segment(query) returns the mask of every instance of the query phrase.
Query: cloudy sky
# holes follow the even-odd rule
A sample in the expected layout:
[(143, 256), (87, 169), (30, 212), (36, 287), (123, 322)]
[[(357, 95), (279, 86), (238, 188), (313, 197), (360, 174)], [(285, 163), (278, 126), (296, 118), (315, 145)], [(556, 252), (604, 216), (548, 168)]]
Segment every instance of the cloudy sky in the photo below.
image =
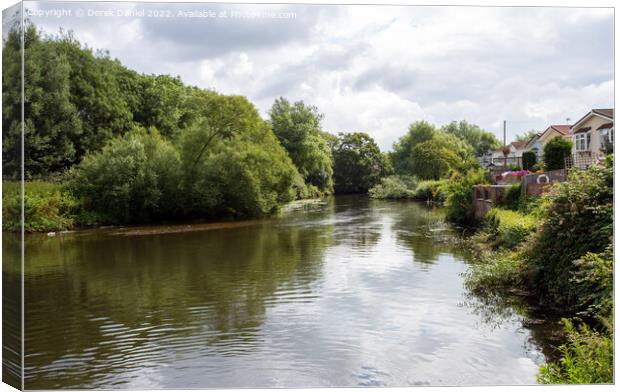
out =
[(29, 19), (47, 32), (56, 33), (59, 29), (72, 30), (78, 39), (90, 47), (107, 50), (124, 64), (141, 72), (178, 75), (187, 83), (229, 94), (246, 95), (266, 118), (274, 100), (280, 96), (318, 106), (324, 116), (323, 129), (335, 133), (345, 131), (366, 131), (378, 141), (382, 149), (387, 150), (412, 121), (426, 120), (439, 125), (463, 119), (477, 124), (501, 137), (503, 120), (508, 120), (508, 137), (533, 129), (543, 129), (550, 124), (565, 124), (567, 118), (577, 120), (593, 107), (613, 107), (613, 9), (380, 6), (159, 4), (133, 3), (55, 3), (25, 2)]

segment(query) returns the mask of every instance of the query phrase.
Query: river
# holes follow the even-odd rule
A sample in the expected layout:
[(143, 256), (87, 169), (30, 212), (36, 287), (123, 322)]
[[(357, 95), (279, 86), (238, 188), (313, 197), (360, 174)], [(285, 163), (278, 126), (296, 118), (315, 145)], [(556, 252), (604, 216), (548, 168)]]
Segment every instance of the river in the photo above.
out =
[[(413, 202), (373, 201), (363, 197), (338, 197), (319, 205), (287, 211), (277, 218), (220, 223), (89, 230), (53, 236), (27, 234), (25, 278), (25, 383), (27, 389), (84, 388), (181, 388), (376, 386), (535, 384), (538, 367), (546, 358), (545, 329), (524, 322), (524, 305), (479, 298), (468, 292), (462, 280), (468, 266), (467, 255), (455, 245), (458, 234), (444, 222), (441, 209)], [(3, 277), (7, 290), (19, 290), (19, 273), (5, 266)], [(2, 247), (5, 257), (18, 251), (17, 238), (5, 233)]]

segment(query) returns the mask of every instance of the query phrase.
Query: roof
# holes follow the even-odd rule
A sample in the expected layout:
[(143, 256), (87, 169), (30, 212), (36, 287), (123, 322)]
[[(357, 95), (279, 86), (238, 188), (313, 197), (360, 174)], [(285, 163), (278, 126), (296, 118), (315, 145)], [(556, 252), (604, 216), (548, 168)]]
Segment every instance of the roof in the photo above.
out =
[(570, 132), (571, 125), (552, 125), (549, 127), (564, 135), (568, 135)]
[(610, 123), (605, 123), (601, 125), (601, 126), (597, 128), (597, 130), (610, 129), (614, 127), (614, 126), (613, 122), (608, 122)]
[(613, 121), (614, 111), (614, 109), (593, 109), (585, 115), (576, 122), (571, 127), (571, 129), (574, 129), (587, 118), (593, 115), (596, 115)]
[(592, 112), (609, 118), (612, 119), (614, 118), (614, 109), (593, 109)]
[(516, 149), (523, 149), (528, 142), (529, 141), (514, 141), (509, 144), (513, 145)]

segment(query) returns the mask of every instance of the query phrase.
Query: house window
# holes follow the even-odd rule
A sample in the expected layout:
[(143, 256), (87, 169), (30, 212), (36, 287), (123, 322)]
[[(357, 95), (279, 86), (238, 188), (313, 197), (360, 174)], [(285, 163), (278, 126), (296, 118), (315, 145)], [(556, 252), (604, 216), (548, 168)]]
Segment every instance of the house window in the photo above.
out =
[(590, 149), (591, 136), (589, 132), (585, 132), (587, 133), (580, 133), (575, 136), (575, 147), (577, 151), (586, 151)]

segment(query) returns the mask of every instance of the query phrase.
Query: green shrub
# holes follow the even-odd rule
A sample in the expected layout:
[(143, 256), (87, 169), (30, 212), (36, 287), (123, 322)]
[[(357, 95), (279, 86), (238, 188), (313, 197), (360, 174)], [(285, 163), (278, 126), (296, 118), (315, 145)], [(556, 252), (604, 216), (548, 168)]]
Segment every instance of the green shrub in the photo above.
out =
[(447, 183), (447, 180), (428, 180), (419, 182), (415, 189), (414, 194), (414, 198), (418, 200), (427, 201), (444, 202), (446, 197), (444, 189)]
[(543, 198), (544, 208), (540, 215), (541, 223), (540, 228), (528, 243), (526, 254), (533, 286), (542, 298), (551, 303), (574, 311), (585, 310), (578, 308), (581, 301), (579, 291), (570, 278), (579, 272), (580, 265), (573, 262), (588, 253), (601, 253), (611, 244), (613, 232), (613, 159), (610, 155), (605, 165), (599, 166), (595, 165), (583, 171), (575, 170), (570, 172), (568, 181), (554, 184), (550, 193)]
[(544, 150), (544, 161), (545, 169), (549, 171), (554, 170), (563, 169), (565, 166), (565, 158), (571, 155), (572, 147), (572, 142), (564, 137), (560, 136), (556, 136), (545, 145)]
[(529, 170), (533, 172), (537, 172), (543, 169), (543, 165), (539, 162), (535, 164), (529, 169)]
[(400, 175), (394, 175), (382, 178), (380, 183), (376, 185), (369, 190), (369, 194), (371, 198), (380, 199), (413, 199), (415, 196), (415, 189), (417, 185), (417, 180), (415, 177)]
[(517, 210), (519, 208), (522, 196), (522, 185), (519, 181), (519, 183), (513, 184), (505, 191), (504, 198), (501, 204), (506, 208), (513, 210)]
[[(76, 202), (68, 193), (63, 191), (60, 185), (53, 183), (41, 181), (25, 182), (24, 207), (24, 230), (28, 232), (64, 230), (69, 229), (74, 223), (73, 214), (76, 208)], [(3, 185), (3, 229), (11, 231), (21, 231), (21, 182), (5, 181)]]
[(472, 169), (464, 175), (460, 174), (456, 174), (452, 176), (444, 188), (446, 195), (446, 215), (449, 220), (458, 224), (463, 224), (470, 225), (476, 223), (473, 207), (473, 186), (480, 184), (485, 184), (489, 182), (488, 177), (485, 171), (481, 169)]
[(527, 215), (514, 211), (495, 208), (489, 212), (485, 218), (488, 224), (488, 229), (494, 234), (495, 240), (495, 245), (501, 247), (510, 249), (515, 247), (527, 239), (534, 231), (536, 227), (536, 221), (533, 216)]
[(611, 245), (602, 253), (588, 253), (574, 262), (575, 270), (572, 275), (571, 280), (574, 286), (575, 294), (577, 301), (577, 308), (582, 310), (579, 315), (591, 318), (610, 317), (613, 311), (613, 249)]
[(520, 287), (523, 285), (521, 269), (522, 270), (523, 261), (518, 253), (509, 251), (490, 251), (486, 250), (479, 254), (476, 261), (470, 265), (468, 270), (465, 274), (465, 283), (467, 287), (475, 292), (488, 294), (489, 292), (506, 290), (511, 288)]
[(569, 320), (564, 320), (566, 330), (568, 334), (568, 343), (559, 347), (563, 357), (556, 363), (548, 363), (541, 367), (538, 379), (539, 383), (550, 384), (586, 384), (613, 383), (613, 338), (591, 330), (585, 324), (578, 331)]
[(532, 170), (533, 166), (537, 163), (537, 157), (535, 152), (531, 151), (524, 151), (522, 155), (522, 165), (524, 170)]
[(136, 129), (122, 137), (111, 139), (101, 151), (87, 155), (80, 165), (72, 169), (68, 176), (67, 188), (79, 199), (84, 210), (97, 216), (99, 223), (128, 223), (149, 221), (155, 217), (172, 216), (179, 200), (177, 186), (180, 176), (180, 163), (178, 154), (172, 144), (163, 139), (156, 130), (146, 131), (142, 129)]

